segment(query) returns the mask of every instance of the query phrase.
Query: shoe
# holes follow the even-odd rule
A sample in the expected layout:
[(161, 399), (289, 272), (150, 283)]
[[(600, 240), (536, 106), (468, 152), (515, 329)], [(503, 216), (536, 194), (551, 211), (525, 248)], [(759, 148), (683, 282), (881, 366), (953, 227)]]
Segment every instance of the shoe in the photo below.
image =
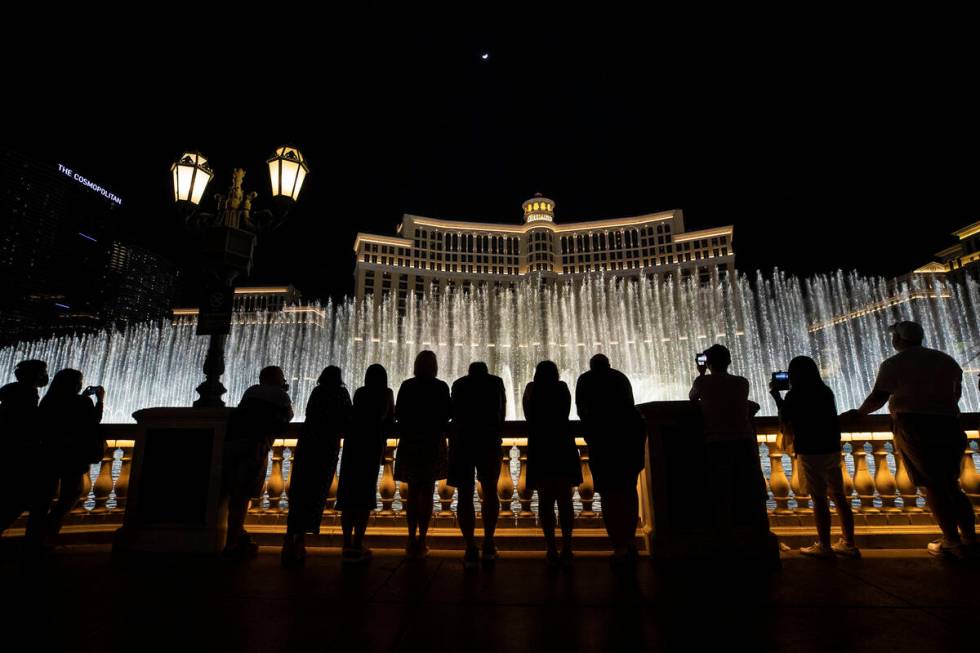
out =
[(250, 534), (246, 532), (240, 536), (237, 545), (238, 549), (240, 549), (243, 554), (250, 557), (255, 556), (259, 550), (259, 545), (255, 543)]
[(489, 564), (495, 562), (498, 556), (496, 547), (492, 541), (488, 542), (484, 542), (482, 549), (482, 560), (484, 564)]
[(366, 547), (356, 548), (351, 547), (342, 549), (342, 557), (341, 562), (345, 565), (363, 564), (369, 562), (373, 557), (373, 552)]
[(616, 569), (623, 569), (635, 565), (636, 559), (628, 551), (623, 553), (614, 553), (610, 555), (608, 559), (610, 566)]
[(573, 562), (574, 556), (573, 552), (571, 548), (566, 547), (561, 550), (560, 556), (560, 562), (561, 566), (566, 568), (571, 567)]
[(341, 563), (345, 565), (355, 563), (359, 561), (360, 554), (360, 550), (350, 547), (344, 547), (342, 550), (341, 559)]
[(940, 538), (931, 542), (927, 545), (927, 549), (930, 554), (936, 557), (948, 559), (963, 560), (969, 557), (966, 547), (960, 543), (948, 543), (944, 538)]
[(832, 551), (836, 554), (844, 557), (857, 558), (861, 557), (860, 551), (856, 546), (848, 544), (842, 537), (838, 542), (832, 545)]
[(813, 545), (800, 548), (799, 550), (801, 554), (806, 556), (824, 559), (831, 559), (835, 557), (834, 549), (830, 548), (825, 548), (819, 543), (814, 543)]
[(549, 567), (556, 568), (560, 565), (560, 557), (558, 551), (553, 549), (547, 551), (546, 556), (546, 560)]
[(428, 547), (416, 541), (412, 541), (406, 548), (406, 556), (408, 559), (417, 560), (426, 558), (428, 553)]
[(465, 569), (477, 569), (480, 564), (480, 552), (475, 546), (466, 548), (463, 559), (463, 564)]

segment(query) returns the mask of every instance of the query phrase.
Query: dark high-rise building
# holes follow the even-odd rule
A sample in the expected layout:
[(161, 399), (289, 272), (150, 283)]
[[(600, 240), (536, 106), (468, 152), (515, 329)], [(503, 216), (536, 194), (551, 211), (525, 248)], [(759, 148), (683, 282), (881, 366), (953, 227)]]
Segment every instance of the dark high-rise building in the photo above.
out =
[(152, 252), (116, 241), (113, 230), (125, 210), (121, 198), (63, 162), (39, 160), (11, 150), (0, 150), (0, 329), (0, 343), (45, 336), (52, 333), (91, 330), (117, 322), (165, 316), (176, 285), (176, 269), (169, 262)]
[(108, 250), (106, 260), (102, 268), (101, 286), (99, 296), (102, 321), (108, 323), (139, 322), (169, 317), (177, 285), (178, 273), (176, 266), (168, 260), (144, 248), (115, 241)]

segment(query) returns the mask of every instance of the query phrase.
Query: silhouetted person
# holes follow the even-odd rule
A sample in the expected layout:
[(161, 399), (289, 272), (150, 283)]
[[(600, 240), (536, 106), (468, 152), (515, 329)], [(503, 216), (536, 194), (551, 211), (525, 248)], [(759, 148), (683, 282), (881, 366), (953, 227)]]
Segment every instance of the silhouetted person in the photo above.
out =
[[(46, 362), (38, 360), (25, 360), (17, 364), (14, 372), (16, 381), (0, 387), (0, 444), (6, 452), (16, 452), (19, 459), (34, 461), (39, 459), (40, 431), (38, 416), (39, 388), (48, 384), (48, 374)], [(9, 465), (10, 478), (0, 499), (0, 534), (12, 525), (30, 504), (30, 488), (34, 478), (34, 470), (25, 464)]]
[(483, 559), (487, 563), (496, 559), (494, 536), (500, 508), (496, 485), (500, 473), (502, 430), (506, 413), (506, 395), (501, 377), (491, 375), (485, 362), (473, 362), (469, 367), (468, 374), (455, 381), (452, 387), (453, 426), (450, 433), (448, 484), (458, 489), (457, 516), (466, 545), (464, 565), (472, 568), (480, 563), (480, 552), (475, 543), (474, 470), (481, 486), (483, 497), (482, 519), (484, 528)]
[(843, 417), (867, 415), (881, 408), (887, 401), (892, 418), (895, 443), (913, 482), (918, 486), (926, 488), (926, 500), (943, 534), (943, 538), (928, 544), (928, 551), (936, 556), (969, 557), (977, 548), (974, 513), (970, 502), (959, 486), (960, 469), (967, 438), (960, 424), (958, 403), (961, 395), (962, 370), (953, 358), (942, 352), (922, 346), (924, 334), (920, 324), (904, 320), (891, 326), (892, 344), (898, 353), (881, 363), (873, 390), (858, 409), (846, 412)]
[[(582, 483), (580, 458), (569, 423), (571, 397), (567, 385), (560, 380), (557, 366), (551, 361), (542, 361), (537, 364), (533, 381), (525, 387), (522, 403), (528, 430), (527, 489), (538, 493), (538, 515), (546, 542), (549, 565), (572, 564), (572, 536), (574, 515), (572, 503), (573, 488)], [(563, 545), (560, 555), (557, 549), (555, 534), (555, 506), (557, 502)]]
[(351, 413), (351, 398), (341, 378), (341, 369), (335, 366), (328, 366), (322, 372), (310, 396), (306, 409), (305, 420), (298, 439), (290, 480), (288, 517), (281, 557), (283, 565), (289, 565), (302, 561), (305, 556), (304, 538), (306, 533), (318, 534), (328, 493), (336, 472), (341, 438), (347, 432)]
[[(812, 358), (801, 356), (794, 358), (789, 365), (790, 389), (784, 398), (771, 382), (770, 393), (778, 407), (783, 428), (792, 433), (792, 447), (800, 466), (813, 503), (818, 540), (815, 544), (799, 549), (803, 555), (831, 558), (836, 554), (853, 557), (861, 556), (854, 539), (854, 519), (849, 498), (845, 493), (841, 464), (841, 435), (834, 393), (822, 380), (818, 366)], [(828, 496), (833, 499), (841, 524), (843, 538), (831, 546), (831, 519)]]
[(760, 463), (755, 431), (749, 419), (759, 410), (759, 405), (748, 399), (749, 384), (746, 378), (727, 373), (732, 360), (729, 350), (721, 344), (715, 344), (705, 351), (706, 365), (698, 367), (699, 375), (695, 380), (689, 394), (690, 400), (699, 402), (703, 414), (705, 446), (714, 486), (718, 488), (714, 505), (716, 512), (716, 525), (723, 536), (729, 536), (736, 523), (735, 514), (739, 513), (748, 523), (740, 524), (764, 532), (768, 532), (768, 516), (766, 506), (768, 495)]
[[(40, 456), (37, 466), (37, 475), (27, 525), (25, 541), (29, 547), (43, 547), (45, 538), (55, 538), (59, 532), (64, 518), (73, 508), (81, 496), (83, 487), (83, 475), (89, 471), (91, 465), (102, 460), (105, 442), (100, 426), (104, 407), (104, 389), (98, 386), (83, 395), (83, 374), (76, 369), (63, 369), (55, 374), (44, 397), (40, 402), (38, 412), (41, 434)], [(52, 508), (51, 499), (57, 492), (57, 500)], [(89, 394), (94, 394), (97, 399), (94, 405)]]
[(399, 388), (396, 403), (396, 417), (399, 424), (399, 442), (396, 454), (394, 476), (396, 481), (407, 483), (408, 487), (406, 506), (409, 538), (405, 553), (412, 558), (427, 556), (426, 536), (432, 513), (435, 482), (447, 477), (447, 454), (446, 435), (451, 414), (450, 390), (447, 384), (437, 378), (438, 365), (435, 353), (425, 349), (415, 358), (414, 377), (404, 381)]
[(611, 561), (615, 564), (636, 559), (635, 539), (639, 515), (639, 505), (637, 489), (638, 476), (644, 466), (645, 424), (635, 405), (631, 384), (626, 376), (619, 371), (611, 368), (608, 358), (602, 354), (597, 354), (590, 359), (590, 370), (581, 375), (576, 384), (576, 405), (589, 449), (589, 462), (597, 492), (601, 495), (603, 519), (614, 551)]
[(379, 468), (383, 463), (385, 448), (388, 436), (393, 432), (395, 408), (393, 393), (389, 387), (386, 369), (379, 364), (372, 364), (366, 369), (363, 387), (359, 388), (354, 394), (352, 425), (345, 439), (340, 471), (340, 476), (336, 508), (341, 511), (341, 522), (344, 540), (342, 558), (343, 562), (361, 562), (370, 560), (372, 552), (362, 544), (371, 513), (377, 506), (377, 491)]
[(223, 456), (223, 480), (228, 499), (228, 529), (224, 554), (228, 556), (253, 555), (259, 548), (243, 528), (250, 500), (262, 491), (268, 464), (268, 455), (275, 437), (284, 433), (294, 414), (283, 371), (278, 366), (269, 366), (260, 371), (259, 384), (248, 387), (239, 404), (232, 412), (229, 418)]

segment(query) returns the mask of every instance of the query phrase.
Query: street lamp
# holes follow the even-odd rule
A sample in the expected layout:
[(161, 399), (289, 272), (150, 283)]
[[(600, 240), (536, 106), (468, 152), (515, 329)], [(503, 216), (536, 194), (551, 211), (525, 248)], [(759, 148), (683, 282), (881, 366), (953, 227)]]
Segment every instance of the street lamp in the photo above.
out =
[(268, 162), (274, 209), (253, 210), (252, 205), (259, 193), (243, 191), (245, 171), (239, 167), (232, 170), (232, 180), (227, 195), (215, 194), (216, 212), (210, 213), (198, 211), (206, 186), (214, 174), (205, 157), (197, 151), (187, 152), (171, 165), (174, 199), (184, 215), (187, 225), (199, 235), (202, 266), (210, 278), (198, 314), (197, 334), (211, 336), (203, 368), (206, 380), (195, 389), (201, 397), (193, 403), (195, 407), (220, 407), (225, 405), (222, 396), (226, 390), (219, 380), (224, 371), (224, 343), (230, 328), (235, 278), (242, 273), (248, 273), (251, 267), (256, 235), (276, 228), (284, 221), (291, 207), (296, 201), (309, 170), (306, 161), (296, 147), (284, 146), (278, 148)]

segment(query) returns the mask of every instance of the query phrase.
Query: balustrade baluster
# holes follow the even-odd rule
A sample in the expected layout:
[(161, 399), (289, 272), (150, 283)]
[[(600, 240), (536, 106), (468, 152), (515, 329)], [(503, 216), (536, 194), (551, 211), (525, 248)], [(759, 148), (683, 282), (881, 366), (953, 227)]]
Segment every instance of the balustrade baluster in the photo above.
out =
[[(265, 472), (265, 478), (257, 496), (252, 498), (249, 512), (265, 512), (265, 509), (263, 505), (265, 496), (268, 488), (270, 479), (268, 475), (268, 466), (269, 464), (268, 457), (264, 466)], [(269, 456), (271, 457), (272, 453), (270, 450)]]
[(796, 503), (796, 508), (795, 513), (803, 515), (809, 515), (813, 514), (813, 510), (809, 504), (811, 497), (809, 488), (802, 470), (802, 465), (800, 459), (796, 456), (790, 456), (791, 471), (790, 484)]
[(527, 485), (527, 445), (518, 445), (519, 455), (520, 470), (518, 482), (517, 491), (520, 506), (519, 519), (530, 520), (534, 518), (534, 514), (531, 507), (533, 496), (533, 490), (530, 490)]
[(791, 485), (786, 476), (782, 463), (783, 450), (773, 441), (767, 443), (770, 461), (770, 479), (769, 484), (776, 506), (773, 514), (782, 515), (788, 515), (794, 513), (789, 507)]
[(896, 480), (887, 463), (887, 457), (888, 453), (885, 440), (877, 439), (872, 442), (873, 454), (876, 468), (874, 478), (874, 483), (882, 502), (882, 511), (886, 513), (897, 513), (902, 511), (896, 504), (897, 490)]
[(921, 513), (925, 511), (917, 505), (918, 493), (918, 489), (911, 479), (906, 467), (904, 459), (896, 447), (896, 484), (900, 495), (903, 501), (903, 512), (910, 513)]
[(868, 468), (867, 455), (864, 445), (867, 440), (861, 439), (852, 441), (855, 471), (854, 478), (854, 485), (860, 501), (860, 511), (864, 513), (875, 514), (881, 511), (874, 506), (875, 488), (874, 480)]
[(116, 508), (120, 510), (125, 509), (132, 464), (133, 444), (131, 441), (119, 441), (121, 452), (119, 474), (115, 482), (114, 491), (116, 502)]
[(451, 506), (456, 489), (448, 484), (446, 479), (440, 479), (437, 485), (438, 497), (439, 497), (440, 509), (438, 513), (438, 517), (449, 518), (454, 516)]
[(283, 461), (283, 445), (276, 445), (272, 447), (272, 469), (268, 480), (267, 487), (269, 498), (269, 508), (270, 512), (276, 512), (280, 510), (280, 503), (284, 491), (285, 483), (283, 477), (282, 461)]
[(393, 504), (396, 490), (396, 485), (393, 476), (394, 446), (386, 444), (383, 460), (383, 466), (382, 477), (379, 487), (379, 492), (382, 504), (382, 508), (379, 514), (388, 517), (394, 516)]
[(106, 446), (104, 452), (102, 461), (99, 464), (99, 472), (93, 487), (95, 502), (95, 506), (92, 511), (93, 514), (103, 514), (108, 512), (107, 502), (112, 491), (113, 481), (111, 476), (114, 451), (114, 447)]
[(337, 498), (339, 486), (339, 471), (335, 471), (330, 486), (328, 489), (323, 515), (334, 516), (338, 514), (336, 507)]
[(968, 441), (961, 467), (960, 482), (961, 487), (967, 495), (974, 507), (974, 511), (980, 511), (980, 477), (977, 472), (973, 457), (974, 452)]
[(846, 453), (843, 446), (846, 443), (842, 442), (841, 458), (840, 465), (843, 482), (844, 492), (849, 501), (850, 501), (854, 493), (854, 487), (852, 478), (846, 464)]
[(594, 482), (589, 463), (589, 452), (587, 444), (579, 446), (581, 470), (583, 480), (581, 484), (578, 488), (579, 497), (583, 507), (578, 516), (581, 519), (593, 519), (597, 516), (593, 509), (594, 497), (595, 493), (594, 488)]
[(398, 483), (399, 501), (401, 506), (401, 510), (403, 513), (406, 509), (408, 496), (408, 484), (402, 481)]
[(515, 489), (514, 483), (511, 474), (511, 445), (505, 444), (501, 446), (501, 466), (496, 489), (500, 503), (500, 513), (501, 517), (507, 516), (512, 518), (513, 514), (513, 500)]

